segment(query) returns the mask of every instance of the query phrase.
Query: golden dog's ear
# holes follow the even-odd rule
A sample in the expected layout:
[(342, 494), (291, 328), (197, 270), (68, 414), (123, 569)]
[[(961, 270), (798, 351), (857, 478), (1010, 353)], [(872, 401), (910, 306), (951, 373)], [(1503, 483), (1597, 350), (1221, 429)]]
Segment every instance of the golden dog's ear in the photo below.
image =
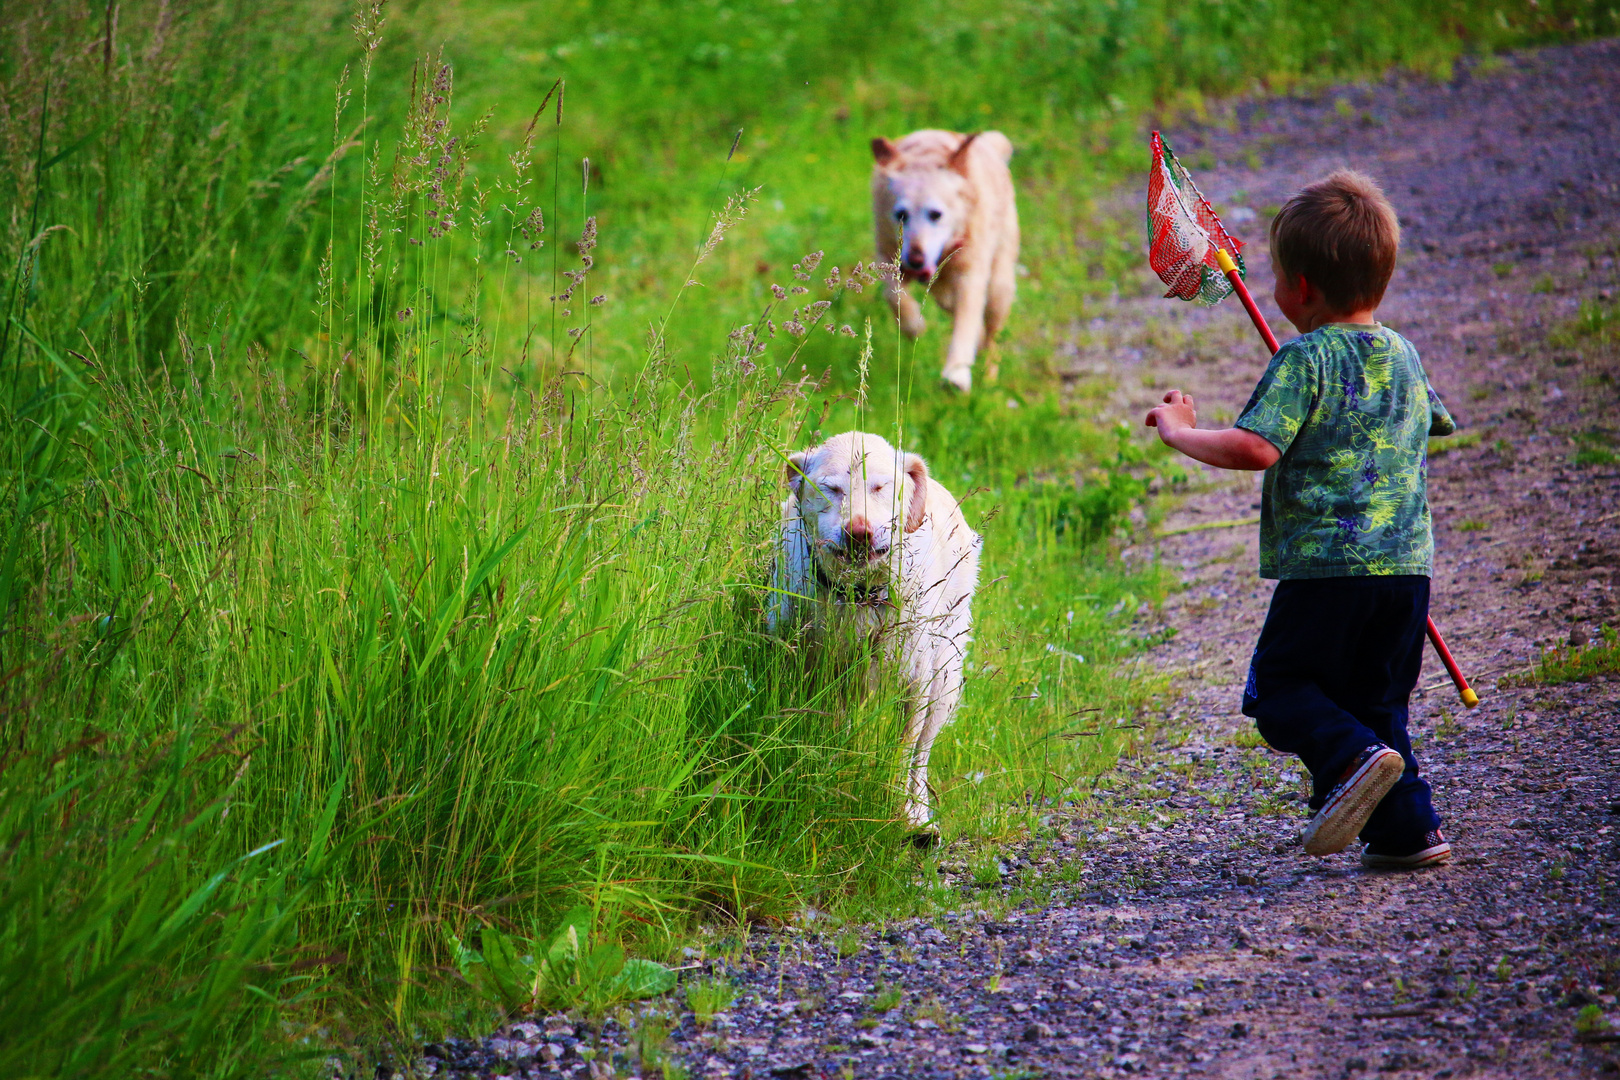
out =
[(905, 471), (909, 484), (904, 530), (908, 534), (916, 531), (924, 522), (928, 492), (929, 475), (926, 464), (921, 457), (915, 454), (907, 454), (905, 458)]
[(805, 478), (805, 469), (808, 456), (808, 452), (802, 451), (789, 455), (784, 471), (784, 480), (795, 498), (801, 495), (802, 485)]
[(952, 170), (957, 172), (965, 177), (967, 173), (967, 156), (972, 145), (980, 133), (975, 132), (966, 136), (949, 158), (947, 165)]
[(874, 159), (879, 166), (886, 166), (892, 163), (900, 154), (897, 148), (887, 137), (876, 137), (871, 140), (871, 146)]

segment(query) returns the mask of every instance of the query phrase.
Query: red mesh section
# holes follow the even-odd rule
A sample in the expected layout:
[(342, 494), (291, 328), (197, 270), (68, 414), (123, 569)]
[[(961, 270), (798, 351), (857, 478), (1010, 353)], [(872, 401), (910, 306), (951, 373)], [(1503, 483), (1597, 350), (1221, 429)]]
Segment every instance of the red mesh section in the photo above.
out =
[(1216, 249), (1224, 248), (1238, 265), (1241, 276), (1244, 272), (1240, 241), (1230, 236), (1186, 171), (1157, 131), (1151, 137), (1153, 159), (1148, 188), (1147, 219), (1150, 265), (1170, 290), (1166, 295), (1207, 304), (1217, 303), (1233, 290), (1216, 260)]

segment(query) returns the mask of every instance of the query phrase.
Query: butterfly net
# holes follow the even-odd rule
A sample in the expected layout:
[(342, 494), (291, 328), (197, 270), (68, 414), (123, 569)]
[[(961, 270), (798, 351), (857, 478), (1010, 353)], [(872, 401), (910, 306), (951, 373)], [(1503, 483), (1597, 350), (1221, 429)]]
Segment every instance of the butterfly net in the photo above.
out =
[(1242, 243), (1229, 235), (1186, 170), (1157, 131), (1151, 137), (1152, 167), (1149, 180), (1146, 218), (1150, 265), (1170, 290), (1165, 295), (1213, 306), (1233, 291), (1232, 284), (1217, 264), (1216, 251), (1223, 248), (1237, 265), (1241, 277), (1247, 273), (1240, 251)]

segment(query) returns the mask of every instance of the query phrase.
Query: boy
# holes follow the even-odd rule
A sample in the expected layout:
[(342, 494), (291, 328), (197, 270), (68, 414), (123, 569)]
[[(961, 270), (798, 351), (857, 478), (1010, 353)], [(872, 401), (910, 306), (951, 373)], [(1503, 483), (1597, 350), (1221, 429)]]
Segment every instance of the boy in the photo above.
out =
[(1313, 777), (1312, 817), (1302, 835), (1306, 852), (1319, 857), (1341, 851), (1359, 834), (1366, 844), (1360, 861), (1370, 868), (1417, 868), (1446, 862), (1451, 855), (1407, 737), (1408, 698), (1419, 676), (1427, 615), (1433, 543), (1426, 491), (1426, 439), (1456, 429), (1430, 385), (1413, 345), (1374, 319), (1395, 265), (1400, 236), (1396, 214), (1376, 184), (1363, 174), (1341, 170), (1295, 194), (1274, 218), (1269, 234), (1277, 306), (1301, 334), (1276, 353), (1233, 428), (1197, 429), (1193, 399), (1174, 389), (1145, 418), (1165, 443), (1192, 458), (1220, 468), (1264, 471), (1260, 538), (1260, 575), (1279, 580), (1252, 661), (1241, 705), (1269, 746), (1300, 757)]

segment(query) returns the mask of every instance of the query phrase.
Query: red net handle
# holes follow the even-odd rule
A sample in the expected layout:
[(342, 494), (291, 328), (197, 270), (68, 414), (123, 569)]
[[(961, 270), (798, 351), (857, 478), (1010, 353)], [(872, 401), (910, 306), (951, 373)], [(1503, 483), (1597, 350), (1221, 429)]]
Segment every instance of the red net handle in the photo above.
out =
[(1217, 263), (1233, 286), (1236, 293), (1255, 326), (1273, 355), (1281, 348), (1277, 339), (1259, 310), (1247, 288), (1231, 255), (1222, 248), (1218, 248), (1216, 255)]
[(1477, 706), (1479, 701), (1477, 694), (1471, 687), (1452, 656), (1432, 617), (1427, 620), (1426, 631), (1429, 638), (1458, 691), (1460, 697), (1465, 707), (1471, 709)]

